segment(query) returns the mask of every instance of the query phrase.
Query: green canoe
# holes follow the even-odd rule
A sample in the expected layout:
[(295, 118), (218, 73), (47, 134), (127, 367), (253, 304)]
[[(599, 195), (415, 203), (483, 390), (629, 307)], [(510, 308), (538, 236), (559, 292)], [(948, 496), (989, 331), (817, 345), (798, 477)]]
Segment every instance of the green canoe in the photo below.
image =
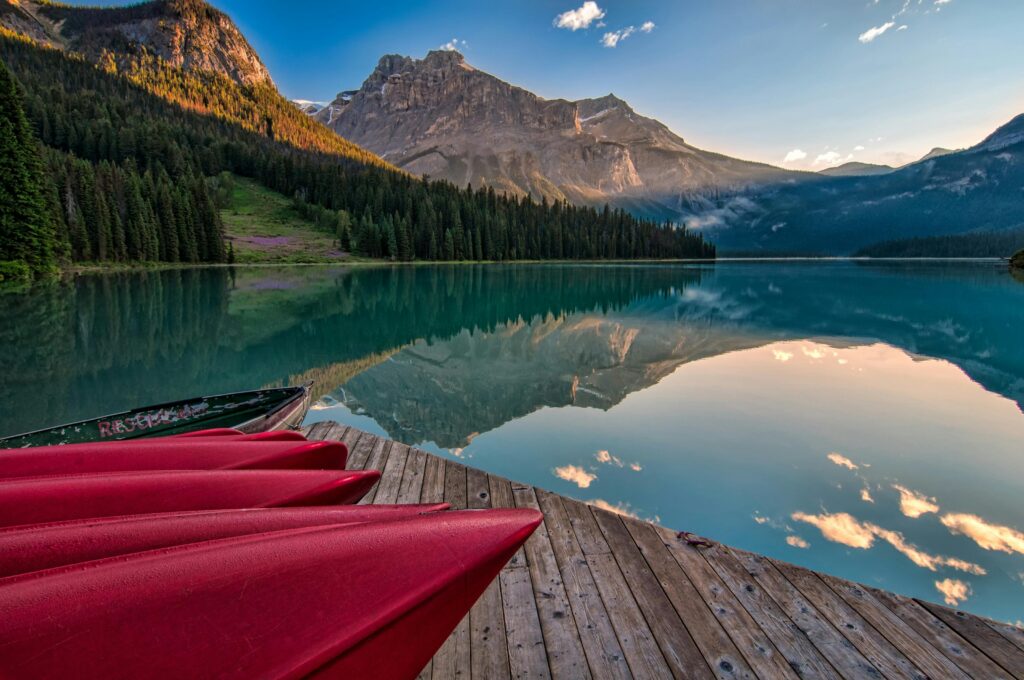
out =
[(300, 426), (310, 406), (310, 384), (305, 385), (208, 396), (140, 408), (125, 412), (13, 436), (0, 439), (0, 448), (16, 448), (166, 436), (213, 428), (234, 428), (247, 433), (296, 428)]

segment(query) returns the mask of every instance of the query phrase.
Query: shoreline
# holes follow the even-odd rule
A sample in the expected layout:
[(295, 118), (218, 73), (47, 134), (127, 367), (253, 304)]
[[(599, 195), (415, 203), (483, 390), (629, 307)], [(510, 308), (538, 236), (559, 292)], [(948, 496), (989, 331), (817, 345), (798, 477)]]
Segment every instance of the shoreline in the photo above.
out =
[(766, 256), (762, 257), (719, 257), (715, 259), (700, 259), (684, 258), (680, 259), (550, 260), (453, 260), (449, 261), (437, 260), (396, 261), (382, 260), (344, 260), (312, 262), (192, 263), (172, 263), (150, 262), (71, 265), (60, 269), (58, 276), (71, 276), (83, 274), (203, 268), (257, 268), (338, 266), (401, 267), (467, 265), (471, 266), (490, 265), (498, 266), (525, 265), (648, 265), (783, 262), (879, 262), (912, 263), (922, 262), (1005, 263), (1009, 258), (999, 257), (886, 257), (882, 258), (846, 256)]

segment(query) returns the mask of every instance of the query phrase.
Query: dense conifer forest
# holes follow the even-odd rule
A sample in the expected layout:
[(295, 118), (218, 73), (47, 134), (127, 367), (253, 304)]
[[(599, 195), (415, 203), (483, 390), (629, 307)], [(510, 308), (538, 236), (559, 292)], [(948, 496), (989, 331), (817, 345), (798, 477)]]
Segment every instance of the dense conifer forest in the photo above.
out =
[[(214, 198), (217, 174), (232, 171), (293, 198), (304, 213), (338, 238), (340, 247), (358, 254), (397, 260), (607, 259), (713, 257), (715, 248), (687, 230), (636, 218), (624, 212), (506, 197), (488, 189), (461, 188), (404, 174), (308, 118), (268, 84), (245, 86), (214, 73), (181, 71), (142, 51), (129, 59), (109, 57), (96, 66), (77, 56), (41, 46), (7, 31), (0, 35), (0, 60), (4, 61), (3, 124), (18, 130), (9, 157), (22, 160), (17, 181), (33, 184), (26, 215), (3, 214), (0, 261), (17, 261), (34, 270), (75, 261), (224, 262), (229, 256)], [(5, 172), (2, 191), (15, 191)]]
[(925, 237), (887, 241), (862, 249), (856, 255), (870, 257), (907, 257), (911, 258), (932, 257), (1008, 257), (1018, 250), (1024, 248), (1024, 226), (1013, 229), (970, 233), (966, 234)]

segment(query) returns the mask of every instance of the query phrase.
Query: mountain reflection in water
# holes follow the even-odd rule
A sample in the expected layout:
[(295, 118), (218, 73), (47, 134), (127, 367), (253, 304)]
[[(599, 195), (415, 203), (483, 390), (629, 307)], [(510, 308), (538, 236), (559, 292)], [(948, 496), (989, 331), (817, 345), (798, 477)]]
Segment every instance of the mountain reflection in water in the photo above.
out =
[(363, 268), (330, 267), (193, 269), (80, 277), (70, 282), (1, 296), (0, 433), (7, 434), (169, 399), (315, 379), (320, 399), (309, 419), (338, 419), (439, 453), (469, 458), (472, 465), (613, 509), (699, 532), (732, 544), (912, 595), (942, 600), (1003, 619), (1024, 618), (1024, 512), (1019, 508), (1024, 447), (1024, 287), (997, 264), (876, 264), (838, 263), (724, 263), (688, 266), (524, 266)]

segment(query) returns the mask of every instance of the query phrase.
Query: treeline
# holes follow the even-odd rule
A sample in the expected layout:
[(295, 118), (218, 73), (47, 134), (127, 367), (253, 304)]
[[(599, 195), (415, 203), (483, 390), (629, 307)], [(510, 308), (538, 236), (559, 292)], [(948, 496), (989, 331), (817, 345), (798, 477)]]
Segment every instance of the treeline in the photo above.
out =
[(53, 219), (57, 222), (52, 253), (73, 259), (112, 260), (222, 261), (226, 256), (221, 225), (204, 179), (226, 171), (249, 177), (302, 203), (352, 251), (373, 257), (464, 260), (658, 258), (713, 257), (715, 248), (687, 230), (634, 218), (626, 213), (498, 196), (492, 189), (461, 189), (445, 182), (425, 181), (401, 173), (310, 120), (268, 86), (244, 87), (216, 74), (190, 74), (144, 54), (135, 60), (127, 78), (115, 74), (116, 64), (100, 69), (80, 59), (6, 33), (0, 40), (0, 55), (24, 86), (26, 116), (46, 148)]
[(856, 255), (862, 257), (898, 257), (915, 258), (930, 257), (953, 258), (982, 257), (1008, 257), (1017, 251), (1024, 248), (1024, 226), (1006, 230), (893, 240), (880, 243), (861, 249)]

